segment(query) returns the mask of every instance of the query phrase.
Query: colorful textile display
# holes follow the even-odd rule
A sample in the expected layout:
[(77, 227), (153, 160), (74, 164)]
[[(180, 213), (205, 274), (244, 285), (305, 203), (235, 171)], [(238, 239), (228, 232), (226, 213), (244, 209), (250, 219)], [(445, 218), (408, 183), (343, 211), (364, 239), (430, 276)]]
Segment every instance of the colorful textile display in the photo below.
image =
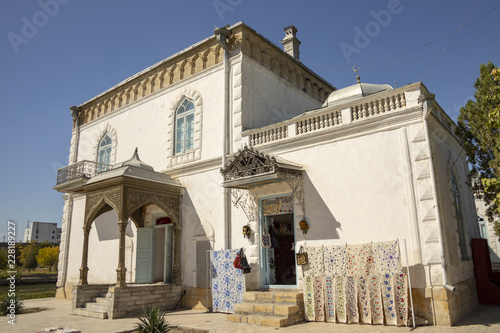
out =
[(394, 286), (396, 294), (395, 296), (396, 304), (397, 326), (407, 326), (408, 320), (408, 304), (407, 297), (408, 299), (407, 291), (407, 287), (408, 277), (405, 273), (402, 273), (394, 275)]
[(234, 305), (243, 301), (243, 294), (245, 290), (245, 281), (241, 270), (237, 269), (233, 266), (238, 250), (224, 250), (216, 251), (210, 251), (210, 269), (212, 301), (213, 311), (216, 312), (234, 313)]
[(335, 279), (332, 275), (328, 275), (326, 276), (325, 277), (325, 321), (328, 322), (335, 323), (336, 321), (335, 308), (336, 310), (335, 301), (335, 287), (334, 283)]
[(366, 324), (371, 324), (371, 314), (370, 295), (368, 289), (369, 286), (368, 277), (363, 276), (359, 276), (357, 279), (357, 286), (358, 300), (359, 308), (360, 322)]
[(315, 321), (317, 321), (321, 322), (325, 321), (325, 312), (324, 285), (324, 280), (323, 282), (324, 277), (320, 276), (315, 276), (314, 278), (313, 276), (314, 282), (314, 297)]
[(402, 270), (399, 245), (397, 241), (387, 242), (320, 247), (310, 247), (304, 248), (308, 255), (309, 263), (303, 266), (304, 282), (304, 297), (306, 309), (306, 320), (346, 323), (383, 324), (398, 326), (406, 326), (408, 321), (408, 277)]
[(311, 312), (311, 308), (306, 309), (306, 321), (324, 321), (324, 291), (323, 280), (324, 276), (323, 261), (323, 247), (311, 247), (306, 249), (308, 256), (308, 264), (302, 266), (305, 279), (304, 288), (304, 301), (307, 307), (312, 305), (313, 311)]
[(395, 296), (393, 284), (394, 278), (393, 280), (394, 275), (388, 274), (384, 274), (382, 277), (382, 281), (381, 286), (385, 320), (387, 325), (391, 325), (396, 326), (397, 324), (396, 311), (395, 300), (394, 296)]
[(288, 196), (286, 197), (280, 197), (272, 199), (263, 200), (263, 212), (265, 216), (272, 215), (287, 213), (293, 213), (293, 196)]
[(347, 323), (346, 302), (346, 285), (344, 276), (336, 276), (335, 279), (335, 299), (336, 303), (335, 304), (337, 317), (337, 321), (341, 323)]
[(305, 317), (306, 321), (315, 321), (315, 311), (314, 304), (315, 306), (314, 297), (314, 289), (313, 282), (314, 278), (311, 276), (307, 276), (305, 277), (304, 278), (304, 293), (305, 313)]
[(372, 247), (371, 242), (366, 244), (348, 245), (346, 250), (347, 264), (347, 275), (358, 276), (368, 276), (373, 272), (376, 267), (374, 267)]
[(309, 263), (303, 266), (304, 275), (311, 276), (323, 276), (324, 274), (323, 261), (324, 263), (323, 256), (323, 247), (309, 247), (305, 249), (308, 254), (308, 259)]
[(369, 290), (371, 309), (372, 324), (383, 324), (383, 306), (382, 302), (380, 284), (378, 275), (371, 275), (369, 278)]
[(326, 275), (339, 276), (345, 274), (346, 264), (346, 246), (330, 246), (324, 248), (324, 267)]
[(356, 280), (354, 276), (346, 276), (346, 289), (347, 307), (347, 311), (348, 323), (358, 323), (359, 321), (358, 305)]
[(373, 243), (373, 251), (374, 257), (378, 271), (380, 275), (402, 273), (402, 267), (400, 255), (400, 250), (398, 242), (389, 242)]

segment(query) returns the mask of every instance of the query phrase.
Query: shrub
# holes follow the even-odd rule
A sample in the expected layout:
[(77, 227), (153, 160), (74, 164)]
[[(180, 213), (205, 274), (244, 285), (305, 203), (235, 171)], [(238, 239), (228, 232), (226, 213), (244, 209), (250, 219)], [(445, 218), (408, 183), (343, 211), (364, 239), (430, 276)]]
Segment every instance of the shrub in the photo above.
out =
[[(17, 314), (19, 313), (21, 308), (24, 306), (22, 301), (21, 301), (17, 298), (12, 298), (5, 295), (0, 303), (0, 315), (6, 316), (5, 315), (11, 314), (11, 310), (14, 310), (14, 313)], [(11, 302), (12, 299), (14, 299), (14, 302)], [(12, 308), (12, 304), (14, 305)]]
[(139, 319), (141, 322), (136, 329), (137, 332), (146, 333), (162, 333), (166, 332), (170, 329), (166, 320), (165, 315), (165, 311), (164, 311), (157, 307), (152, 307), (144, 309), (142, 315)]

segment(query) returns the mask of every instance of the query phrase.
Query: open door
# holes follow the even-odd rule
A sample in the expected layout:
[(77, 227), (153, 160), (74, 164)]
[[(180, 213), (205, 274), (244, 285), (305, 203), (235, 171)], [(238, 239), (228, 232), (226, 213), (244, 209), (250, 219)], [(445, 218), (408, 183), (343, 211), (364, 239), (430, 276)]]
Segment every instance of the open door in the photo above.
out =
[(136, 263), (136, 283), (148, 283), (152, 282), (153, 274), (153, 243), (154, 228), (137, 228), (137, 240)]
[(293, 204), (293, 197), (288, 196), (269, 199), (261, 200), (261, 233), (271, 235), (271, 247), (267, 248), (261, 248), (262, 262), (261, 287), (266, 288), (279, 288), (283, 289), (290, 288), (295, 288), (297, 284), (296, 272), (294, 223)]

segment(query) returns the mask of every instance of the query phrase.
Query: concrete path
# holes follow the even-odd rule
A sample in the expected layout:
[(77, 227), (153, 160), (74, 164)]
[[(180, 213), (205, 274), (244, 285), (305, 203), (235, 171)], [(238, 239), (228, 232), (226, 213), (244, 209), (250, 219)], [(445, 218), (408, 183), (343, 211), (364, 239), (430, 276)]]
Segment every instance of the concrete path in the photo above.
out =
[[(59, 327), (78, 330), (84, 333), (103, 333), (128, 332), (134, 329), (139, 321), (135, 318), (130, 318), (110, 320), (103, 320), (76, 316), (71, 314), (71, 302), (52, 298), (30, 300), (24, 301), (25, 308), (48, 308), (48, 310), (32, 313), (16, 315), (16, 325), (9, 325), (7, 317), (0, 317), (0, 332), (25, 333), (34, 333), (45, 329)], [(225, 322), (226, 315), (219, 313), (209, 313), (192, 310), (180, 310), (166, 314), (169, 325), (192, 329), (195, 332), (237, 333), (242, 332), (273, 332), (278, 331), (286, 333), (300, 333), (309, 331), (314, 333), (331, 332), (361, 332), (365, 333), (384, 332), (396, 332), (401, 333), (410, 332), (412, 328), (353, 324), (305, 323), (283, 328), (274, 328), (255, 326), (246, 324)], [(452, 327), (418, 327), (414, 332), (420, 333), (435, 332), (500, 332), (500, 306), (481, 306), (456, 326)]]

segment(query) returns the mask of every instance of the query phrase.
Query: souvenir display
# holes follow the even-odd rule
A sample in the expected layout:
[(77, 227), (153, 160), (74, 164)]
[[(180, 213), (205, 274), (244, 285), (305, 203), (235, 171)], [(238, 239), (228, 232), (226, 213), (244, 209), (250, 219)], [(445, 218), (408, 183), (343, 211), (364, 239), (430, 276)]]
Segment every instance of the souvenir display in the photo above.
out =
[(210, 269), (212, 303), (213, 311), (217, 312), (234, 313), (234, 305), (243, 301), (243, 294), (245, 290), (245, 282), (242, 270), (238, 269), (234, 267), (234, 263), (238, 250), (215, 250), (210, 252)]

